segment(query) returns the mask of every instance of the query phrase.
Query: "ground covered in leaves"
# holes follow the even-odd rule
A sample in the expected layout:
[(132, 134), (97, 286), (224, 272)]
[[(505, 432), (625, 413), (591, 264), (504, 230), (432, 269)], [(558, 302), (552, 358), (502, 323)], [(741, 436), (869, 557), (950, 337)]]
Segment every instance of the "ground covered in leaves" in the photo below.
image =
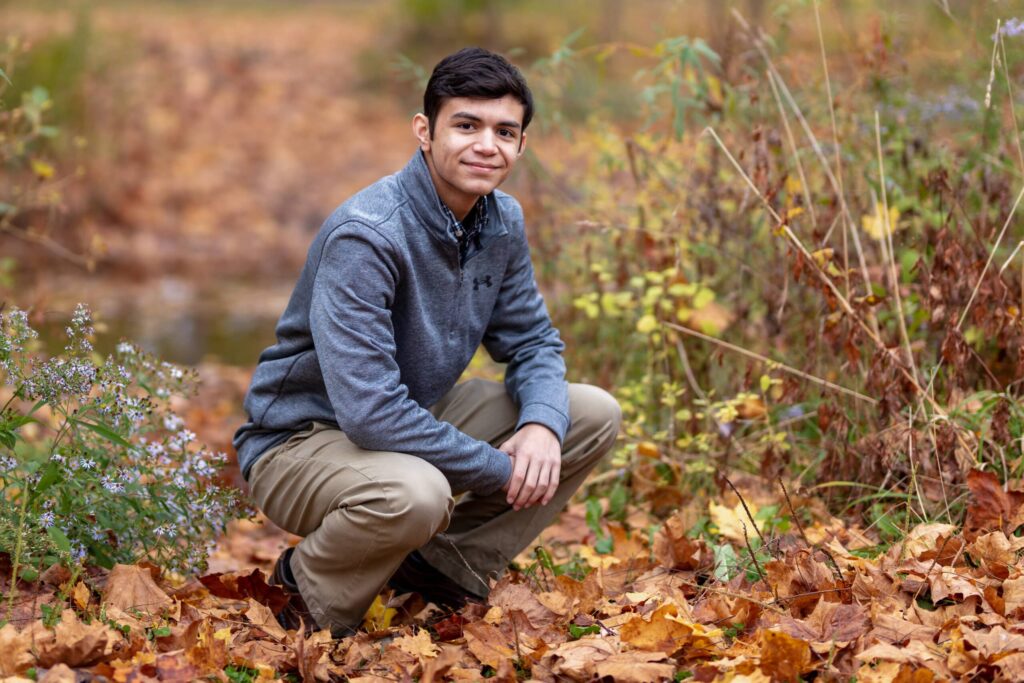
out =
[[(1014, 680), (1024, 679), (1024, 635), (1019, 622), (1024, 603), (1023, 540), (1012, 533), (1024, 520), (1024, 492), (1004, 490), (992, 474), (976, 472), (970, 476), (971, 497), (963, 530), (947, 524), (921, 525), (880, 555), (868, 536), (827, 515), (820, 504), (754, 478), (736, 481), (743, 500), (731, 493), (699, 510), (696, 501), (673, 514), (653, 534), (645, 532), (646, 515), (633, 509), (625, 522), (602, 525), (614, 543), (610, 553), (595, 553), (583, 505), (572, 506), (541, 540), (557, 559), (539, 564), (526, 555), (494, 586), (486, 605), (472, 605), (455, 614), (444, 614), (415, 597), (383, 594), (358, 635), (334, 641), (326, 630), (307, 637), (280, 628), (274, 617), (286, 599), (259, 568), (182, 579), (145, 564), (92, 571), (74, 580), (66, 571), (53, 569), (34, 585), (22, 585), (9, 622), (0, 631), (0, 674), (11, 680), (73, 681), (101, 677), (118, 681), (217, 679), (224, 680), (350, 680), (354, 681), (529, 680), (551, 681), (778, 680), (818, 677), (824, 680), (919, 681), (970, 678)], [(226, 539), (221, 552), (251, 566), (266, 566), (286, 539), (259, 521), (241, 523)], [(774, 504), (785, 511), (800, 510), (790, 531), (767, 536), (757, 563), (750, 560), (751, 539), (772, 525), (754, 522), (760, 508)], [(712, 520), (701, 538), (688, 534), (697, 515)], [(575, 557), (574, 571), (558, 575), (562, 557)]]

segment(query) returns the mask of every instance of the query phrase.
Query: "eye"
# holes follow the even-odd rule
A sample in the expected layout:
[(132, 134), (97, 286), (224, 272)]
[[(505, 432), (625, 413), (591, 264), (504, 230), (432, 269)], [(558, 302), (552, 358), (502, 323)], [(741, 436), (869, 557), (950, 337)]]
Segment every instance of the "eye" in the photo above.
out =
[(460, 122), (456, 124), (456, 128), (463, 130), (471, 130), (474, 126), (469, 122)]
[(501, 136), (511, 139), (515, 139), (516, 135), (516, 131), (509, 129), (502, 129), (498, 132)]

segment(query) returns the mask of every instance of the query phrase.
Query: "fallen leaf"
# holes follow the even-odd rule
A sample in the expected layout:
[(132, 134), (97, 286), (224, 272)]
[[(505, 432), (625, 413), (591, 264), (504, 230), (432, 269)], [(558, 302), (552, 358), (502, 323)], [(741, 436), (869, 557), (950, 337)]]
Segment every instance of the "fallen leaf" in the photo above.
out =
[(703, 540), (690, 538), (687, 534), (688, 529), (684, 525), (684, 521), (678, 516), (673, 516), (668, 519), (656, 535), (654, 543), (654, 555), (660, 565), (670, 569), (685, 570), (695, 570), (702, 566), (702, 559), (706, 554), (706, 546)]
[(978, 631), (962, 626), (963, 639), (982, 654), (986, 659), (991, 659), (995, 654), (1024, 651), (1024, 635), (1009, 632), (1000, 626), (996, 626), (987, 632)]
[(800, 620), (785, 616), (779, 623), (779, 628), (792, 637), (808, 642), (817, 654), (825, 654), (834, 649), (841, 649), (867, 632), (870, 622), (867, 612), (862, 606), (855, 604), (848, 605), (830, 602), (820, 599), (814, 610), (806, 619)]
[[(712, 522), (717, 529), (719, 535), (730, 540), (742, 543), (748, 538), (757, 536), (757, 532), (753, 528), (741, 503), (737, 503), (733, 508), (721, 505), (713, 501), (709, 501), (709, 512)], [(757, 510), (753, 503), (748, 503), (752, 515), (757, 515)]]
[(34, 663), (35, 659), (29, 650), (33, 647), (31, 635), (28, 631), (20, 632), (13, 624), (7, 623), (0, 630), (0, 677), (10, 677), (23, 673)]
[(264, 573), (258, 569), (245, 573), (230, 573), (226, 574), (214, 573), (200, 577), (199, 581), (216, 597), (244, 600), (248, 598), (252, 598), (270, 608), (273, 613), (277, 614), (288, 603), (289, 595), (279, 586), (267, 584)]
[(812, 669), (810, 647), (806, 641), (791, 636), (784, 632), (765, 629), (760, 631), (761, 644), (760, 651), (760, 670), (774, 680), (785, 681), (798, 680)]
[(73, 590), (71, 596), (75, 604), (79, 609), (84, 610), (88, 605), (90, 597), (90, 591), (83, 581), (79, 581), (75, 586)]
[(510, 642), (503, 632), (494, 626), (483, 622), (474, 622), (464, 625), (464, 633), (468, 649), (482, 664), (496, 669), (502, 660), (515, 658), (516, 654), (514, 642)]
[(635, 615), (622, 625), (619, 633), (621, 641), (641, 650), (656, 651), (672, 654), (685, 645), (694, 644), (690, 642), (697, 639), (708, 641), (716, 632), (710, 632), (701, 624), (689, 621), (686, 617), (679, 615), (680, 609), (676, 604), (667, 603), (659, 607), (647, 617)]
[(555, 676), (567, 677), (573, 680), (589, 680), (593, 678), (598, 663), (615, 654), (615, 647), (605, 639), (587, 637), (579, 640), (567, 642), (560, 645), (555, 649), (545, 654), (539, 664)]
[(61, 663), (50, 668), (38, 679), (39, 683), (75, 683), (78, 679), (75, 671), (65, 664)]
[(173, 601), (155, 582), (149, 569), (136, 565), (126, 565), (118, 564), (110, 571), (103, 593), (105, 603), (127, 612), (155, 617), (172, 606)]
[(676, 668), (674, 662), (662, 653), (655, 653), (634, 651), (614, 654), (596, 663), (595, 669), (597, 677), (602, 679), (609, 678), (617, 683), (648, 683), (652, 681), (672, 681)]
[(1007, 618), (1019, 618), (1021, 615), (1017, 612), (1024, 604), (1024, 575), (1016, 578), (1003, 581), (1002, 586), (1004, 603), (1004, 613)]
[(43, 627), (41, 622), (35, 622), (31, 628), (33, 644), (37, 654), (36, 665), (45, 669), (60, 663), (75, 667), (88, 666), (94, 664), (113, 651), (114, 644), (122, 642), (122, 635), (97, 620), (85, 625), (73, 610), (65, 609), (61, 614), (60, 622), (52, 630)]
[(917, 525), (911, 530), (899, 547), (903, 557), (915, 558), (926, 552), (936, 550), (944, 540), (956, 533), (957, 527), (951, 524), (935, 523)]
[(531, 624), (536, 627), (544, 627), (563, 620), (559, 615), (544, 605), (530, 589), (525, 584), (513, 582), (510, 576), (505, 576), (493, 587), (488, 597), (488, 604), (500, 608), (507, 613), (513, 609), (522, 611), (528, 618)]
[(288, 633), (279, 623), (270, 608), (250, 597), (248, 600), (249, 606), (245, 611), (246, 617), (253, 625), (259, 628), (271, 637), (280, 642), (285, 642), (288, 638)]
[(970, 542), (984, 533), (999, 530), (1010, 535), (1024, 520), (1024, 492), (1016, 491), (1006, 491), (994, 473), (977, 470), (972, 470), (967, 476), (967, 484), (972, 494), (967, 510), (967, 514), (964, 525), (964, 536)]
[(392, 644), (396, 647), (416, 657), (429, 658), (433, 658), (437, 656), (441, 649), (432, 642), (429, 632), (425, 630), (420, 630), (415, 636), (411, 635), (403, 636), (394, 640)]
[(1006, 577), (1008, 568), (1016, 563), (1018, 553), (1024, 546), (1024, 539), (1015, 537), (1012, 542), (1003, 531), (994, 531), (979, 536), (967, 546), (967, 552), (992, 572), (1000, 572), (1002, 577)]

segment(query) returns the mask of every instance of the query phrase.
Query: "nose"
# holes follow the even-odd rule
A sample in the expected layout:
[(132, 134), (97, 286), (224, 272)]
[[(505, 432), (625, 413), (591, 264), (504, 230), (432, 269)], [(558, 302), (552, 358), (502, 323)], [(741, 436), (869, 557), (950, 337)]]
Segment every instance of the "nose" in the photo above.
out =
[(475, 142), (475, 147), (477, 152), (483, 154), (493, 154), (497, 152), (496, 136), (494, 132), (488, 129), (483, 129)]

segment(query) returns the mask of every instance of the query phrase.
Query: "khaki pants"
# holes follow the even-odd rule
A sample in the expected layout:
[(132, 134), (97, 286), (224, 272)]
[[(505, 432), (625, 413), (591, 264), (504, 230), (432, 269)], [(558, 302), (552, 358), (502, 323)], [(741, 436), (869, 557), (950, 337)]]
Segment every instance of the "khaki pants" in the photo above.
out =
[[(505, 502), (505, 491), (482, 497), (467, 492), (456, 505), (448, 481), (439, 470), (421, 458), (402, 453), (369, 451), (359, 448), (333, 426), (318, 423), (268, 451), (257, 460), (249, 475), (252, 497), (267, 517), (280, 527), (303, 538), (292, 555), (291, 567), (302, 595), (318, 625), (340, 632), (357, 628), (372, 601), (409, 552), (418, 549), (428, 562), (472, 593), (485, 596), (489, 591), (488, 579), (497, 576), (552, 520), (615, 441), (621, 417), (619, 406), (607, 392), (589, 385), (569, 384), (571, 427), (564, 441), (559, 489), (549, 504), (515, 511)], [(472, 379), (458, 385), (430, 409), (434, 415), (473, 437), (498, 446), (514, 433), (518, 410), (501, 383)]]

